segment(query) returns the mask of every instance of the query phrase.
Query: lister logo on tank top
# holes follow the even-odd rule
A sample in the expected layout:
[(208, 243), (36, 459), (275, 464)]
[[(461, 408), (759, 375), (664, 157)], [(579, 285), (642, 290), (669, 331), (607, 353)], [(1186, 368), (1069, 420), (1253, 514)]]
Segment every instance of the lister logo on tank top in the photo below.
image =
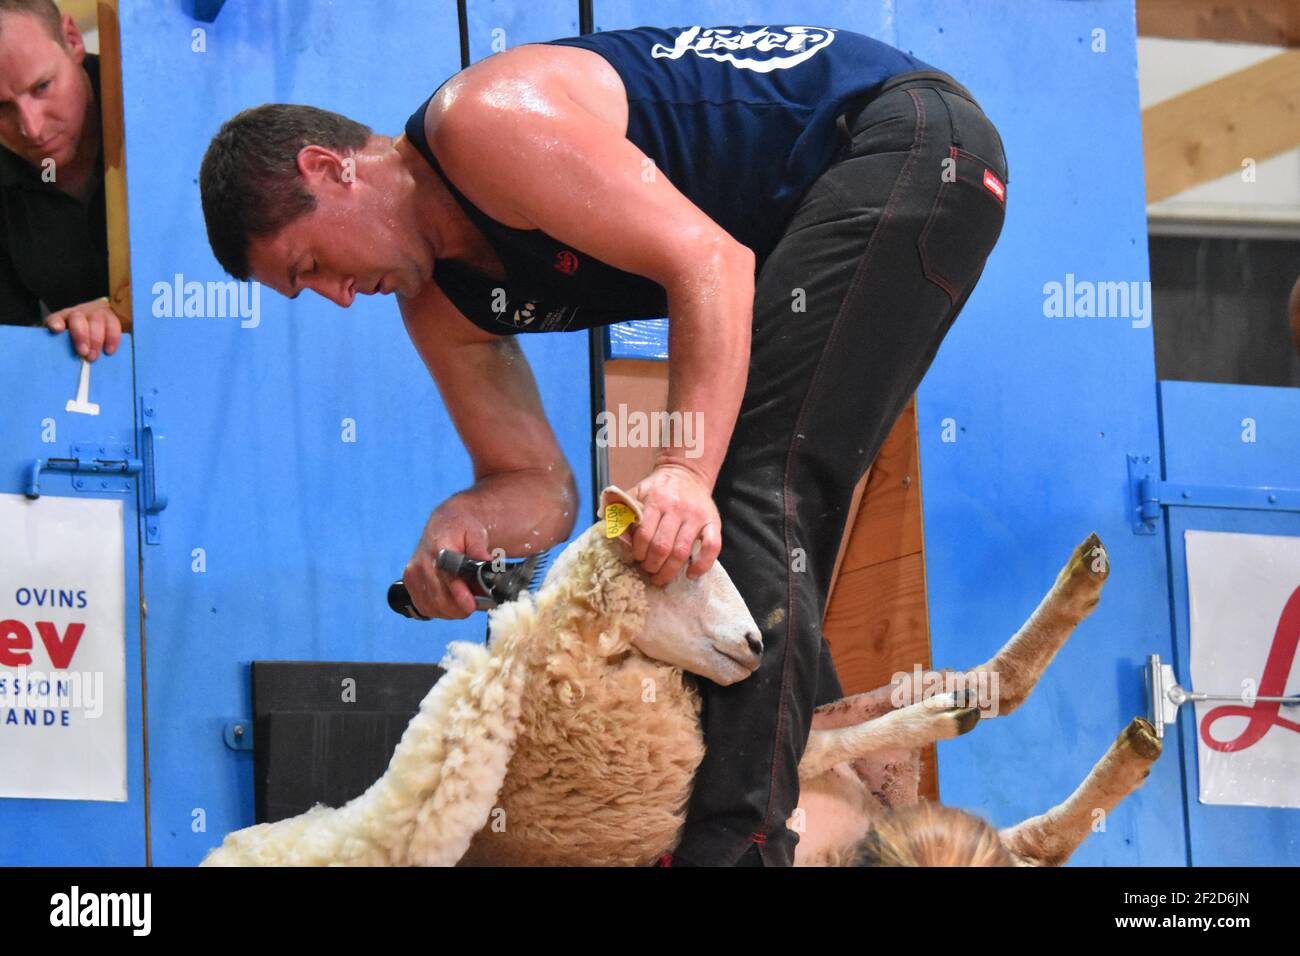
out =
[(672, 46), (656, 43), (651, 47), (651, 56), (657, 59), (677, 59), (689, 52), (701, 57), (729, 63), (734, 67), (763, 73), (792, 67), (808, 59), (833, 41), (835, 29), (808, 26), (758, 27), (752, 29), (712, 28), (694, 26), (685, 29), (677, 35)]

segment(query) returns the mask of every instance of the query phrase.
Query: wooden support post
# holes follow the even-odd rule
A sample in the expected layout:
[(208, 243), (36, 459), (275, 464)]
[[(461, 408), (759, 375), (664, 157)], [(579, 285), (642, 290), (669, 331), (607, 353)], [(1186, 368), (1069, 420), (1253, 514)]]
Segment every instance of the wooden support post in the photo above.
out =
[(98, 9), (102, 136), (103, 140), (107, 230), (108, 235), (110, 299), (114, 309), (122, 319), (124, 332), (132, 332), (132, 316), (128, 216), (124, 147), (124, 124), (118, 0), (99, 0)]

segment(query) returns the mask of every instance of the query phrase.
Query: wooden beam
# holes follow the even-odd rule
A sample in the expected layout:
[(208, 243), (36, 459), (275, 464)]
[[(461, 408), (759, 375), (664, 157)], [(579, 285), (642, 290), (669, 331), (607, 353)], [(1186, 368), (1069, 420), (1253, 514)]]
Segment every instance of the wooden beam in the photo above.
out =
[(99, 15), (98, 10), (98, 0), (57, 0), (57, 5), (61, 13), (71, 14), (79, 30), (85, 33), (97, 28)]
[(1300, 0), (1137, 0), (1137, 25), (1139, 35), (1179, 39), (1193, 39), (1249, 43), (1294, 47), (1300, 45)]
[[(925, 573), (916, 403), (914, 395), (899, 417), (869, 470), (865, 489), (842, 546), (823, 625), (843, 691), (847, 696), (888, 685), (896, 672), (910, 672), (916, 663), (927, 670), (932, 664)], [(922, 749), (920, 796), (933, 801), (939, 798), (934, 746)]]
[(118, 0), (98, 0), (98, 12), (102, 135), (103, 139), (110, 298), (114, 309), (122, 319), (124, 332), (132, 331), (132, 313), (127, 202), (124, 148), (124, 125), (120, 38), (118, 22)]
[(1197, 185), (1242, 169), (1246, 158), (1257, 162), (1300, 146), (1300, 51), (1289, 51), (1148, 107), (1142, 114), (1147, 200), (1150, 204)]

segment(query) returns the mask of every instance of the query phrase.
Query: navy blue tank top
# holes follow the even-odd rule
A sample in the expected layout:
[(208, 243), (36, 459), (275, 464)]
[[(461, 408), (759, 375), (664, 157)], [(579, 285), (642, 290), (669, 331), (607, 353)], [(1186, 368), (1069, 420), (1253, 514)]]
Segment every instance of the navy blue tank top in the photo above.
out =
[[(836, 118), (844, 108), (898, 75), (936, 68), (883, 42), (845, 30), (808, 26), (645, 27), (557, 39), (546, 43), (587, 48), (603, 56), (621, 76), (630, 106), (626, 137), (646, 154), (675, 187), (734, 238), (753, 250), (759, 267), (775, 245), (805, 192), (831, 161), (837, 144)], [(502, 224), (479, 210), (450, 182), (431, 151), (424, 134), (424, 117), (432, 96), (408, 119), (405, 132), (499, 255), (508, 276), (503, 283), (453, 259), (436, 262), (434, 278), (445, 294), (475, 325), (497, 334), (574, 330), (667, 314), (666, 290), (648, 278), (614, 268), (535, 229), (520, 230)]]

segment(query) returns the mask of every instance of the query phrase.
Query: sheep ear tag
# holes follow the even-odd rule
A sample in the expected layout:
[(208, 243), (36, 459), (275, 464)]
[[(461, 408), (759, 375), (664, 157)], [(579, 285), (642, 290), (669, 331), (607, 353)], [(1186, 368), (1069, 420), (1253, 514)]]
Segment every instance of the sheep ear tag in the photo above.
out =
[(605, 506), (604, 518), (606, 538), (617, 538), (628, 528), (638, 520), (630, 507), (620, 502), (611, 502)]
[(631, 496), (615, 485), (608, 485), (601, 494), (602, 513), (606, 538), (617, 538), (633, 524), (642, 519), (642, 513), (639, 505)]

